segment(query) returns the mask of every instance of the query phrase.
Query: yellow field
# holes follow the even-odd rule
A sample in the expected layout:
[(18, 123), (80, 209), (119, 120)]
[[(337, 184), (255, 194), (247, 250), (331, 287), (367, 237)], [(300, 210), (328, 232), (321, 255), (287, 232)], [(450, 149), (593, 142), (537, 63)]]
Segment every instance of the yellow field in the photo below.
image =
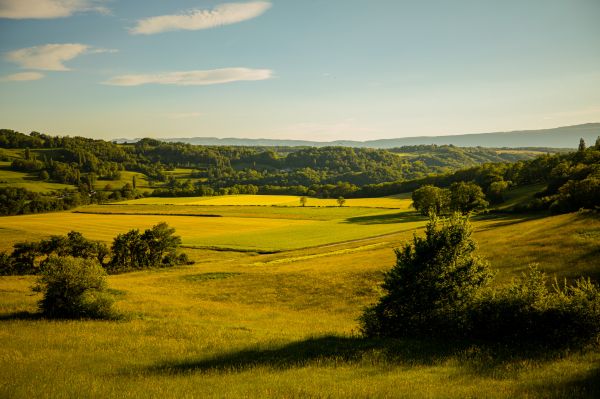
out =
[[(167, 205), (213, 205), (236, 206), (300, 206), (300, 196), (264, 195), (229, 195), (227, 196), (205, 197), (156, 198), (152, 197), (135, 200), (125, 201), (124, 204), (138, 205), (142, 204)], [(376, 207), (408, 210), (411, 203), (410, 194), (377, 198), (368, 198), (346, 199), (344, 206), (349, 207)], [(317, 207), (338, 206), (336, 199), (325, 199), (309, 197), (306, 204), (307, 207)]]
[[(600, 392), (600, 350), (540, 355), (498, 356), (478, 346), (455, 348), (448, 344), (406, 340), (368, 340), (357, 337), (357, 319), (364, 307), (377, 299), (383, 272), (394, 265), (394, 249), (412, 236), (412, 229), (385, 237), (266, 255), (184, 249), (197, 264), (190, 266), (122, 274), (109, 277), (109, 286), (117, 296), (116, 307), (129, 317), (121, 321), (70, 321), (35, 319), (37, 295), (30, 295), (34, 277), (0, 277), (0, 397), (13, 398), (49, 397), (164, 398), (200, 397), (215, 398), (306, 398), (463, 398), (467, 397), (504, 398), (595, 398)], [(566, 275), (584, 267), (598, 271), (596, 255), (600, 249), (600, 219), (590, 215), (573, 214), (550, 217), (489, 217), (476, 220), (476, 237), (483, 253), (499, 271), (501, 281), (520, 273), (521, 265), (533, 261), (560, 266)], [(113, 226), (125, 227), (124, 219), (133, 225), (155, 222), (147, 216), (126, 217), (91, 215), (57, 213), (46, 215), (55, 224), (77, 224), (77, 216), (92, 218), (108, 234)], [(298, 229), (315, 225), (308, 221), (284, 220)], [(19, 228), (53, 229), (52, 223), (23, 225)], [(195, 229), (182, 227), (178, 232), (186, 238)]]
[(300, 248), (358, 239), (401, 231), (412, 230), (424, 224), (424, 219), (402, 214), (390, 214), (374, 215), (344, 219), (322, 220), (239, 217), (215, 217), (147, 215), (89, 214), (66, 212), (56, 213), (3, 217), (0, 229), (0, 238), (5, 249), (16, 241), (21, 241), (25, 238), (34, 239), (53, 234), (64, 234), (72, 230), (79, 231), (89, 238), (109, 242), (114, 236), (133, 228), (144, 229), (163, 221), (174, 227), (182, 238), (185, 246), (214, 247), (268, 251)]

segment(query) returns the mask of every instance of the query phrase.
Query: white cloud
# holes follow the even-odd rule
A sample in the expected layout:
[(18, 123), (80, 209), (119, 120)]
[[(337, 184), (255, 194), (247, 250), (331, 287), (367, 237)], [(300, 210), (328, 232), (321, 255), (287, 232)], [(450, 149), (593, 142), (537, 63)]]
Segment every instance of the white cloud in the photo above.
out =
[(117, 50), (103, 49), (96, 49), (84, 44), (72, 43), (66, 44), (49, 44), (20, 49), (6, 53), (6, 59), (17, 64), (23, 68), (30, 69), (56, 71), (65, 71), (70, 70), (63, 63), (85, 53), (93, 54), (97, 53), (114, 52)]
[(167, 31), (180, 30), (196, 30), (207, 29), (236, 23), (251, 19), (259, 16), (265, 12), (271, 7), (271, 3), (266, 1), (256, 1), (245, 3), (228, 3), (220, 5), (211, 10), (193, 9), (181, 14), (157, 16), (139, 20), (134, 28), (130, 29), (130, 33), (135, 34), (154, 34)]
[(0, 80), (5, 81), (32, 81), (42, 79), (45, 75), (41, 73), (35, 72), (24, 72), (20, 73), (17, 73), (9, 75), (6, 76), (0, 79)]
[(272, 77), (272, 71), (268, 69), (228, 68), (223, 69), (205, 70), (185, 71), (154, 74), (141, 74), (123, 75), (114, 77), (103, 83), (118, 86), (135, 86), (147, 84), (158, 84), (183, 86), (196, 85), (209, 85), (226, 83), (240, 81), (250, 81), (265, 80)]
[(105, 13), (109, 12), (108, 8), (98, 5), (102, 1), (94, 0), (0, 0), (0, 18), (15, 19), (48, 19), (66, 17), (73, 15), (73, 13), (91, 11)]

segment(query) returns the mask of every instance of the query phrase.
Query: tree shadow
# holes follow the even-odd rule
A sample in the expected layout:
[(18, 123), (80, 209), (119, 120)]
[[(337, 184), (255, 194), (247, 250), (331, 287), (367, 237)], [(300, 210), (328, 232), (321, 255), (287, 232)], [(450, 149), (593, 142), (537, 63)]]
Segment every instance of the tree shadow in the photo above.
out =
[(513, 214), (497, 213), (491, 213), (493, 214), (479, 215), (474, 217), (472, 221), (476, 221), (493, 222), (489, 225), (484, 227), (477, 226), (477, 231), (483, 231), (492, 230), (499, 227), (503, 227), (517, 224), (539, 219), (549, 216), (548, 214), (544, 213)]
[(456, 360), (469, 373), (476, 375), (497, 376), (499, 370), (522, 367), (525, 360), (549, 361), (561, 356), (561, 350), (553, 351), (546, 348), (535, 349), (522, 347), (494, 346), (465, 342), (430, 340), (388, 339), (370, 339), (354, 337), (324, 336), (290, 343), (281, 347), (269, 348), (252, 348), (204, 359), (164, 362), (151, 367), (145, 371), (158, 374), (175, 374), (195, 372), (241, 372), (258, 367), (266, 367), (277, 370), (284, 370), (301, 367), (314, 363), (349, 364), (366, 363), (373, 365), (408, 367), (421, 366), (433, 366), (451, 360)]
[(4, 314), (0, 314), (0, 321), (25, 320), (39, 320), (43, 318), (43, 315), (40, 313), (34, 313), (26, 311), (20, 311), (22, 312), (17, 312)]
[(576, 377), (565, 382), (559, 382), (551, 383), (545, 382), (542, 384), (535, 384), (522, 389), (519, 396), (525, 397), (530, 396), (534, 396), (548, 398), (564, 398), (571, 397), (595, 399), (600, 397), (600, 364), (596, 368), (582, 375)]
[(344, 223), (359, 224), (365, 225), (382, 224), (404, 223), (422, 221), (426, 221), (427, 218), (417, 213), (411, 212), (401, 212), (397, 213), (378, 215), (362, 216), (352, 217), (345, 220)]

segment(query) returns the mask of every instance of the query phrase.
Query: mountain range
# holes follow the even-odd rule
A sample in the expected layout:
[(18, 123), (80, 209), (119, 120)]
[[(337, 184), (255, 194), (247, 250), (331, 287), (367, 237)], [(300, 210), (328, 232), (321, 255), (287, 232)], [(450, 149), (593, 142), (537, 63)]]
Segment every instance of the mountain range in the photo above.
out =
[[(600, 133), (600, 123), (588, 123), (578, 125), (536, 130), (529, 130), (437, 136), (426, 136), (383, 139), (363, 141), (341, 140), (324, 142), (318, 141), (273, 139), (227, 138), (205, 137), (175, 138), (164, 138), (160, 140), (171, 142), (180, 142), (201, 145), (254, 146), (300, 146), (315, 147), (338, 146), (365, 148), (391, 148), (411, 145), (428, 144), (447, 145), (451, 144), (456, 146), (467, 147), (517, 148), (530, 147), (563, 148), (576, 148), (579, 143), (579, 138), (583, 138), (588, 144), (593, 144)], [(117, 142), (133, 142), (138, 140), (121, 139)]]

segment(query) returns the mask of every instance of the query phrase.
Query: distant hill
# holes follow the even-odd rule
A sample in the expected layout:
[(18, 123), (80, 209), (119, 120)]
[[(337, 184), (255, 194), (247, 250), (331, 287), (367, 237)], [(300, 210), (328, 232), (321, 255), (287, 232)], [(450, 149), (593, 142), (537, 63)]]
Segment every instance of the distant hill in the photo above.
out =
[[(410, 145), (429, 144), (443, 145), (448, 144), (464, 147), (471, 147), (476, 146), (498, 148), (506, 147), (511, 148), (534, 147), (559, 148), (576, 148), (581, 137), (589, 144), (593, 144), (600, 133), (600, 123), (588, 123), (586, 124), (548, 129), (454, 135), (446, 136), (427, 136), (363, 141), (353, 141), (343, 140), (324, 142), (297, 140), (259, 139), (229, 138), (202, 137), (182, 138), (169, 138), (160, 140), (171, 142), (180, 142), (201, 145), (265, 146), (308, 146), (313, 147), (340, 146), (366, 148), (392, 148)], [(130, 140), (116, 140), (124, 143)]]

